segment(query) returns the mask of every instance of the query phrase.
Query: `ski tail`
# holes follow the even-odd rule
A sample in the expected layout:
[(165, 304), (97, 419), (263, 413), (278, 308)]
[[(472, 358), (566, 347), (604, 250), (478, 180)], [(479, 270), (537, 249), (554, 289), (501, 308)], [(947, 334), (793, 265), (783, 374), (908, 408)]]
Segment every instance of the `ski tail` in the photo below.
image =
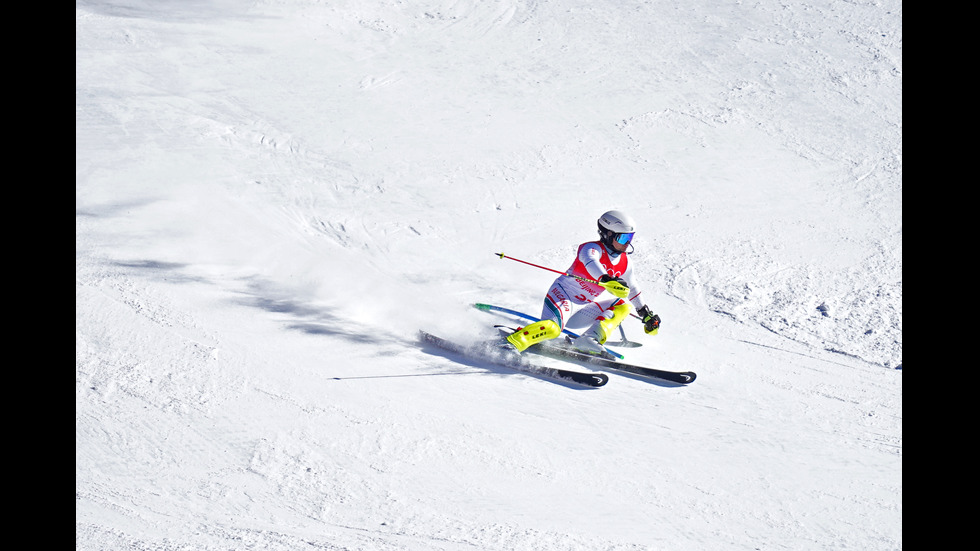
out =
[(608, 375), (596, 372), (586, 372), (563, 369), (534, 364), (519, 356), (513, 357), (502, 354), (494, 354), (490, 345), (478, 346), (466, 346), (456, 342), (436, 336), (423, 330), (419, 330), (419, 340), (465, 357), (474, 357), (521, 372), (541, 376), (559, 381), (595, 388), (603, 386), (608, 382)]

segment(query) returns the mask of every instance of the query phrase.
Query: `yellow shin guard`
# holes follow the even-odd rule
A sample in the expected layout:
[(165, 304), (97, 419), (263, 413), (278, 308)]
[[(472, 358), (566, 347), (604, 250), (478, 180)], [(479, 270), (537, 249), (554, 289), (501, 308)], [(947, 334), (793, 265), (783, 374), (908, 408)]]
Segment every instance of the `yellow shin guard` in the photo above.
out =
[(561, 329), (557, 323), (552, 320), (544, 320), (526, 326), (517, 330), (506, 338), (518, 351), (522, 352), (533, 344), (558, 337), (561, 333)]
[(612, 308), (613, 316), (607, 319), (604, 319), (598, 322), (598, 334), (599, 338), (597, 339), (600, 344), (604, 344), (609, 336), (623, 321), (630, 312), (630, 303), (622, 302)]

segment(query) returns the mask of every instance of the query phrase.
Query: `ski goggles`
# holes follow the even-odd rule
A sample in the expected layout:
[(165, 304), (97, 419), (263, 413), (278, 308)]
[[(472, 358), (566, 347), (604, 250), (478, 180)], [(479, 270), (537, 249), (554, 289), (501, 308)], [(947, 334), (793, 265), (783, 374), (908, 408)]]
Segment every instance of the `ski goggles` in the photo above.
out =
[(619, 233), (614, 236), (613, 240), (621, 245), (625, 245), (630, 243), (634, 235), (634, 231), (629, 233)]

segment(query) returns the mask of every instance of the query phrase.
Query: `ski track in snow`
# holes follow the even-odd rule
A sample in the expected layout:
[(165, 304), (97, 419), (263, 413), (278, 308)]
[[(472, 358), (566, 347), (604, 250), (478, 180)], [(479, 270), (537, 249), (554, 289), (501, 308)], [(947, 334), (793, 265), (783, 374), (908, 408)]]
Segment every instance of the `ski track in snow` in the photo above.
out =
[[(901, 2), (689, 3), (416, 2), (208, 1), (162, 7), (144, 0), (76, 1), (76, 549), (571, 550), (722, 549), (902, 549), (902, 301), (901, 148), (902, 15)], [(640, 223), (632, 259), (647, 301), (665, 322), (658, 336), (648, 337), (630, 320), (625, 331), (644, 347), (624, 350), (631, 362), (699, 374), (688, 388), (614, 374), (602, 389), (579, 389), (420, 346), (417, 329), (472, 343), (493, 333), (494, 318), (469, 306), (487, 301), (535, 314), (554, 275), (494, 257), (497, 251), (565, 270), (579, 242), (595, 238), (595, 218), (609, 208), (626, 208)]]

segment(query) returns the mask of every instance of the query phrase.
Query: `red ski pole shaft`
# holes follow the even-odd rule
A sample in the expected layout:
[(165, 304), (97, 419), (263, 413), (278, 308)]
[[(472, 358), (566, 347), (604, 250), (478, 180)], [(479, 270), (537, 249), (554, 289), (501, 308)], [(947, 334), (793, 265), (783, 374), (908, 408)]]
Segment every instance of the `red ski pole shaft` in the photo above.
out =
[(554, 269), (536, 264), (512, 257), (508, 256), (503, 253), (494, 253), (502, 259), (506, 258), (512, 260), (528, 265), (538, 268), (556, 273), (590, 281), (597, 283), (596, 281), (585, 278), (583, 278)]

